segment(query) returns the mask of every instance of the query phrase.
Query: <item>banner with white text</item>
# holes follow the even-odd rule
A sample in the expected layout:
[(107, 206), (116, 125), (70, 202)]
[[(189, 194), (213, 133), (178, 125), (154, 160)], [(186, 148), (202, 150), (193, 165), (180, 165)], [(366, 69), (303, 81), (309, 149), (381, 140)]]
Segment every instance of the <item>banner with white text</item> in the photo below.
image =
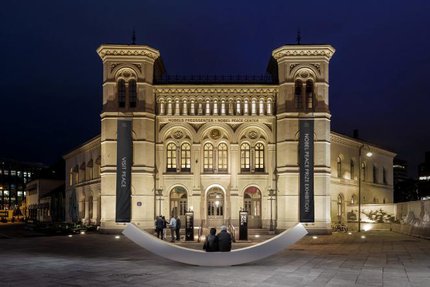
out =
[(300, 222), (314, 222), (314, 120), (300, 120), (299, 145), (300, 173)]
[(132, 120), (118, 120), (117, 131), (117, 173), (116, 196), (116, 222), (130, 222), (131, 218), (131, 177), (132, 155)]

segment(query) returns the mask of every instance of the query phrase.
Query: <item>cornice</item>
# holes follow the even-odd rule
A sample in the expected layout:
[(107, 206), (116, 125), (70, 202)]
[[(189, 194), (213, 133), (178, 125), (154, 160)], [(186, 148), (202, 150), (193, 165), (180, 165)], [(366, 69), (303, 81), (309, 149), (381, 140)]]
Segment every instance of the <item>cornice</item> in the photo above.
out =
[(331, 131), (330, 134), (330, 139), (332, 143), (336, 143), (341, 144), (347, 146), (354, 147), (358, 149), (363, 144), (367, 146), (377, 153), (392, 157), (396, 156), (396, 153), (394, 153), (390, 151), (374, 145), (370, 143), (359, 140)]
[(330, 45), (290, 45), (288, 46), (283, 46), (273, 51), (272, 56), (277, 60), (278, 60), (286, 56), (300, 57), (319, 56), (325, 57), (328, 61), (332, 57), (336, 50)]
[(63, 159), (67, 160), (68, 159), (73, 157), (83, 152), (85, 152), (96, 149), (99, 149), (101, 144), (101, 136), (99, 135), (91, 139), (76, 147), (72, 150), (63, 156)]
[(152, 48), (148, 46), (134, 45), (102, 45), (97, 49), (97, 53), (104, 62), (108, 57), (128, 56), (137, 57), (145, 57), (150, 59), (154, 61), (161, 56), (160, 55), (159, 51)]

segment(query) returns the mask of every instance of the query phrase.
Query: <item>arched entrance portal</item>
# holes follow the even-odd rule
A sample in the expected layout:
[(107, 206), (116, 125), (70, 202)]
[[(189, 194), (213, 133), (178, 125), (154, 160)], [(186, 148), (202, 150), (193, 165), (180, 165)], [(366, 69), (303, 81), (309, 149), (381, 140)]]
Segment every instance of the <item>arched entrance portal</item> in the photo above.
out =
[(244, 195), (244, 205), (243, 203), (244, 208), (248, 213), (248, 227), (251, 228), (260, 228), (262, 227), (261, 216), (261, 191), (256, 187), (249, 187), (245, 190)]
[(179, 216), (181, 220), (181, 222), (184, 222), (185, 218), (185, 214), (187, 210), (187, 194), (186, 189), (180, 186), (175, 186), (170, 192), (170, 212), (171, 213), (166, 216), (168, 218), (173, 215), (174, 216)]
[(212, 187), (207, 194), (207, 227), (218, 227), (224, 224), (225, 203), (224, 200), (224, 193), (222, 189), (218, 187)]

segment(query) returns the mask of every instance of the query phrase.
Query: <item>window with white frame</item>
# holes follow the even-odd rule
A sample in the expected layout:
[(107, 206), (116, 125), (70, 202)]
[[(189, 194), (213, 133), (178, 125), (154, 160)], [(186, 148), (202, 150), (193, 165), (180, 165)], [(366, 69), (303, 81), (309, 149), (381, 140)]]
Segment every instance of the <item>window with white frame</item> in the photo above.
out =
[(228, 149), (227, 144), (223, 143), (220, 143), (218, 147), (218, 172), (227, 172), (228, 168)]
[(251, 152), (250, 145), (247, 143), (242, 143), (240, 147), (240, 151), (241, 171), (244, 172), (250, 172), (251, 168), (250, 157), (250, 150)]
[(203, 167), (205, 172), (213, 172), (214, 166), (213, 167), (214, 153), (214, 148), (212, 144), (211, 143), (207, 143), (204, 145), (203, 154)]
[(191, 170), (191, 145), (188, 143), (183, 143), (181, 146), (181, 171), (186, 172)]
[(167, 171), (170, 172), (176, 172), (177, 164), (176, 162), (177, 158), (177, 148), (175, 143), (169, 143), (167, 146)]
[(254, 168), (256, 172), (264, 172), (264, 145), (261, 143), (257, 143), (255, 146), (255, 163)]

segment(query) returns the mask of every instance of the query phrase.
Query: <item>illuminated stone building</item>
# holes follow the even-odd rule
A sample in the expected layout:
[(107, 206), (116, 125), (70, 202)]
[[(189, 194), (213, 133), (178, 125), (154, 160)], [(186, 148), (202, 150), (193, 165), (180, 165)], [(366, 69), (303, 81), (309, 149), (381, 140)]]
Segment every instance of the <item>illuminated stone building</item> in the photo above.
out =
[[(246, 209), (249, 213), (249, 228), (269, 228), (270, 221), (279, 229), (285, 229), (299, 221), (301, 201), (300, 130), (303, 122), (311, 123), (313, 131), (305, 144), (313, 146), (311, 175), (314, 207), (313, 220), (307, 223), (308, 230), (322, 233), (330, 231), (332, 221), (346, 221), (346, 206), (357, 204), (358, 188), (358, 172), (361, 170), (363, 203), (392, 202), (392, 167), (393, 153), (355, 139), (331, 132), (329, 102), (329, 62), (335, 51), (330, 45), (286, 45), (274, 50), (269, 62), (268, 76), (263, 78), (201, 77), (182, 79), (164, 77), (164, 68), (159, 51), (147, 46), (133, 45), (102, 45), (97, 51), (103, 63), (103, 109), (101, 115), (101, 135), (93, 139), (66, 155), (66, 202), (68, 219), (82, 220), (87, 223), (100, 224), (102, 229), (121, 229), (124, 223), (115, 223), (117, 174), (117, 139), (118, 121), (131, 121), (132, 132), (131, 201), (131, 221), (142, 228), (153, 228), (155, 215), (182, 215), (188, 210), (194, 210), (195, 225), (206, 227), (228, 224), (238, 225), (239, 210)], [(358, 160), (359, 148), (372, 150), (374, 158)]]

